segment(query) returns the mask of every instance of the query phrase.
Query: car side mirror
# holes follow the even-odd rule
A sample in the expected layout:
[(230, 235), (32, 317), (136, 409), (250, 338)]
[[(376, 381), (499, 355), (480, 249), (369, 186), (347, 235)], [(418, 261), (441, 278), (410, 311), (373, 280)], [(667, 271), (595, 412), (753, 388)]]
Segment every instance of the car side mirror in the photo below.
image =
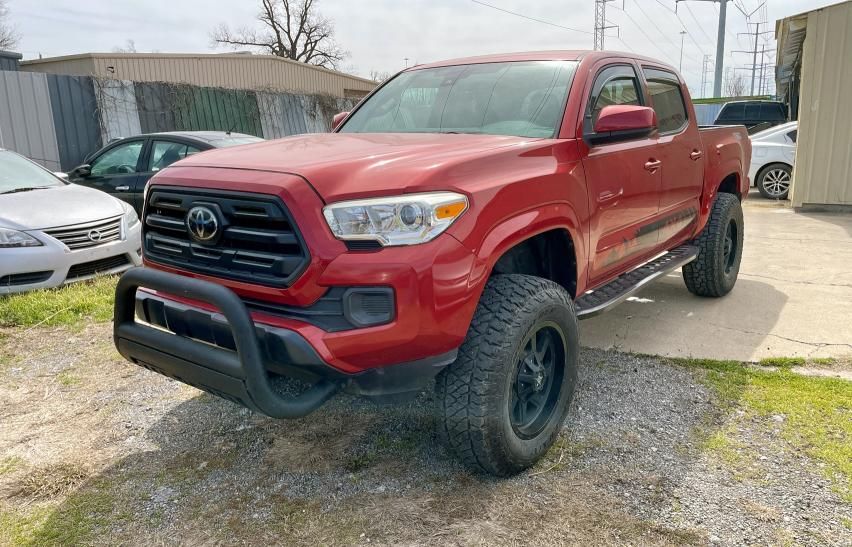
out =
[(351, 112), (345, 111), (347, 112), (341, 112), (337, 114), (333, 117), (331, 128), (332, 131), (336, 129), (349, 114)]
[(630, 140), (649, 136), (657, 127), (657, 120), (655, 111), (650, 107), (630, 105), (610, 105), (602, 109), (594, 126), (594, 134), (587, 136), (592, 143), (597, 144)]
[(91, 175), (91, 164), (83, 164), (78, 166), (71, 171), (71, 175), (72, 174), (76, 176), (85, 178)]

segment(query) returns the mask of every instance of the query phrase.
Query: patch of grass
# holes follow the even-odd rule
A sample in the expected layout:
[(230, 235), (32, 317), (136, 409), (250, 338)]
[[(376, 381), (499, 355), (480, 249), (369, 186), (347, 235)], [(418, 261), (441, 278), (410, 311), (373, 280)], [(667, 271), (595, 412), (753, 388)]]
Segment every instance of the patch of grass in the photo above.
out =
[(83, 381), (70, 370), (67, 369), (60, 372), (56, 377), (56, 381), (61, 385), (65, 387), (72, 387), (80, 384)]
[(116, 276), (102, 276), (86, 282), (76, 283), (55, 289), (47, 289), (0, 297), (0, 327), (56, 326), (61, 325), (78, 326), (85, 317), (100, 323), (108, 321), (113, 317), (113, 305)]
[(758, 364), (762, 366), (786, 368), (789, 368), (797, 366), (804, 366), (806, 363), (806, 359), (801, 357), (770, 357), (761, 359)]
[(33, 499), (46, 499), (69, 491), (80, 485), (90, 475), (84, 469), (77, 465), (64, 463), (35, 469), (23, 478), (18, 486), (17, 495)]
[(30, 540), (20, 543), (27, 546), (56, 545), (76, 545), (88, 543), (98, 528), (107, 526), (113, 521), (112, 517), (114, 497), (104, 490), (97, 488), (72, 495), (55, 511), (50, 514), (31, 534)]
[(5, 458), (0, 459), (0, 476), (12, 472), (23, 464), (23, 459), (19, 457), (15, 456), (3, 457)]
[(832, 366), (837, 364), (837, 359), (830, 357), (826, 358), (812, 358), (810, 361), (814, 364), (824, 366)]
[(17, 511), (0, 508), (0, 545), (35, 545), (34, 541), (34, 537), (39, 528), (40, 524), (44, 521), (48, 514), (46, 510), (40, 509), (33, 510), (25, 514)]
[[(675, 361), (682, 365), (703, 369), (706, 381), (717, 391), (724, 405), (728, 407), (741, 406), (751, 413), (764, 418), (777, 417), (785, 439), (792, 445), (804, 451), (810, 456), (826, 464), (824, 470), (835, 482), (839, 491), (847, 500), (852, 501), (852, 382), (837, 378), (798, 375), (787, 366), (771, 371), (753, 369), (736, 362), (724, 361), (679, 359)], [(715, 439), (716, 447), (724, 451), (724, 441)]]
[(845, 517), (841, 517), (841, 522), (844, 527), (850, 530), (852, 530), (852, 519)]

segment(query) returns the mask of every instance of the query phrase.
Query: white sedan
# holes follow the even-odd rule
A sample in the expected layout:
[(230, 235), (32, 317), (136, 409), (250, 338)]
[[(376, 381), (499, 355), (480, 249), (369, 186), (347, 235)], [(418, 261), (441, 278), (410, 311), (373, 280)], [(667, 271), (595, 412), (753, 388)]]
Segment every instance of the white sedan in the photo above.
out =
[(797, 122), (795, 121), (773, 127), (751, 135), (752, 151), (752, 157), (749, 175), (750, 180), (755, 184), (763, 197), (771, 199), (787, 199), (791, 182), (796, 150)]
[(58, 286), (68, 282), (88, 279), (100, 274), (121, 272), (141, 263), (141, 222), (131, 206), (105, 193), (70, 183), (31, 161), (13, 152), (0, 149), (0, 294), (10, 293)]

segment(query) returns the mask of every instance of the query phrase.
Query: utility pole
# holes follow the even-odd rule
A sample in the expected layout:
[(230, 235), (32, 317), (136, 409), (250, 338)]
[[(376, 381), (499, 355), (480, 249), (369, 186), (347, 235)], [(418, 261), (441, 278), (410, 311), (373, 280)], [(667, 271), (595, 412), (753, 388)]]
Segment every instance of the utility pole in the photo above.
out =
[(616, 25), (607, 25), (606, 16), (606, 4), (616, 0), (595, 0), (595, 15), (594, 38), (594, 50), (605, 50), (605, 31), (610, 28), (616, 28)]
[(682, 30), (681, 32), (680, 30), (681, 38), (680, 60), (679, 65), (679, 72), (682, 72), (683, 57), (684, 41), (685, 35), (688, 33), (684, 30)]
[(707, 76), (709, 71), (712, 70), (712, 64), (709, 54), (704, 54), (702, 64), (702, 74), (701, 93), (702, 97), (706, 97), (706, 85), (708, 82)]
[(760, 36), (764, 34), (769, 34), (774, 31), (760, 31), (760, 26), (766, 24), (766, 22), (758, 22), (753, 24), (756, 25), (755, 32), (743, 33), (739, 34), (754, 35), (754, 50), (735, 50), (731, 53), (749, 53), (753, 56), (751, 80), (751, 95), (754, 95), (754, 90), (758, 64), (757, 63), (757, 56), (761, 51), (758, 47), (758, 41)]
[[(725, 32), (727, 9), (727, 3), (732, 0), (688, 0), (691, 1), (702, 1), (717, 2), (720, 4), (719, 15), (719, 20), (717, 32), (716, 55), (714, 81), (714, 97), (721, 97), (723, 68), (724, 60)], [(678, 3), (686, 0), (675, 0), (676, 11)]]

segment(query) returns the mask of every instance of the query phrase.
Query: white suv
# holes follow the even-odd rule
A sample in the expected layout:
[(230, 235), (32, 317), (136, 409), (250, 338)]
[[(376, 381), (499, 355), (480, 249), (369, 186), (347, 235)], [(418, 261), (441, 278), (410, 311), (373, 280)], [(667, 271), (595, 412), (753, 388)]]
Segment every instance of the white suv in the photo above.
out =
[(103, 273), (117, 273), (141, 264), (141, 223), (132, 207), (105, 193), (70, 183), (31, 161), (13, 152), (0, 149), (0, 294), (58, 286), (68, 282), (87, 279)]

